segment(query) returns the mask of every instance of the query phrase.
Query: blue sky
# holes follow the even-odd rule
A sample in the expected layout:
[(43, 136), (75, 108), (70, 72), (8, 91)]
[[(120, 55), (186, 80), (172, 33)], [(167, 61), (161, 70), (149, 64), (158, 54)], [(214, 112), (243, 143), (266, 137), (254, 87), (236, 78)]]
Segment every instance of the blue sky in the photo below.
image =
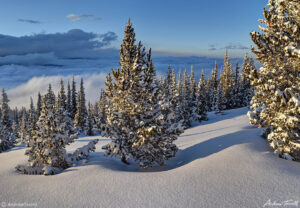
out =
[[(147, 47), (152, 47), (154, 51), (160, 51), (159, 55), (171, 55), (188, 56), (193, 55), (218, 57), (223, 56), (225, 47), (231, 48), (231, 56), (243, 56), (247, 49), (252, 43), (250, 39), (249, 32), (253, 30), (257, 30), (258, 19), (262, 17), (262, 9), (266, 6), (267, 0), (187, 0), (183, 1), (175, 0), (154, 0), (150, 1), (138, 0), (116, 0), (112, 1), (88, 0), (53, 0), (49, 1), (33, 0), (2, 0), (1, 5), (0, 22), (1, 28), (0, 33), (13, 36), (21, 36), (42, 33), (49, 33), (66, 32), (72, 29), (80, 29), (86, 32), (101, 33), (113, 32), (119, 37), (115, 40), (110, 42), (110, 47), (119, 48), (123, 33), (123, 30), (129, 16), (133, 23), (137, 35), (137, 39), (142, 41)], [(80, 15), (86, 15), (79, 21), (71, 21), (78, 17), (68, 18), (66, 17), (71, 14)], [(41, 23), (30, 23), (26, 20), (36, 21)]]

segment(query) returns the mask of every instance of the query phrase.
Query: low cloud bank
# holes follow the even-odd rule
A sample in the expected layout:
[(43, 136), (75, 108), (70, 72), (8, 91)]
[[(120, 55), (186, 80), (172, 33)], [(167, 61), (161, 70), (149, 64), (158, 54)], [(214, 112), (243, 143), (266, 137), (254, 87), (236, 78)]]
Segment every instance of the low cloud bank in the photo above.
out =
[[(71, 83), (72, 76), (68, 76), (50, 76), (34, 77), (25, 83), (20, 85), (17, 87), (8, 90), (7, 93), (9, 97), (10, 101), (9, 105), (12, 108), (16, 107), (21, 108), (22, 106), (29, 107), (30, 98), (31, 96), (36, 104), (38, 92), (45, 94), (50, 83), (56, 95), (60, 87), (60, 80), (63, 79), (65, 86), (65, 91), (67, 88), (67, 83), (68, 79)], [(86, 96), (86, 100), (93, 103), (100, 98), (100, 93), (101, 89), (105, 87), (105, 81), (106, 73), (98, 73), (100, 74), (82, 75), (77, 75), (74, 77), (76, 82), (76, 89), (79, 89), (80, 82), (81, 76), (84, 80), (84, 84)]]

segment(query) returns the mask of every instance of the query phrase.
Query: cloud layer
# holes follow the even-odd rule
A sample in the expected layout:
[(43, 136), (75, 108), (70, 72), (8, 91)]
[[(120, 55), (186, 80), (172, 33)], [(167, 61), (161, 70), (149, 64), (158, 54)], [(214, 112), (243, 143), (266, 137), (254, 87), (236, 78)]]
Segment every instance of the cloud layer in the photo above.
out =
[(228, 44), (224, 47), (219, 47), (219, 48), (214, 44), (210, 44), (208, 50), (211, 51), (222, 50), (226, 49), (235, 50), (249, 50), (250, 48), (241, 44), (242, 43), (230, 43)]
[[(37, 99), (37, 95), (39, 91), (41, 94), (45, 94), (50, 83), (56, 95), (58, 93), (60, 80), (63, 79), (65, 83), (65, 90), (67, 85), (67, 81), (72, 79), (72, 76), (68, 76), (51, 76), (33, 77), (27, 82), (7, 91), (8, 96), (10, 100), (9, 104), (11, 108), (18, 107), (18, 108), (25, 107), (29, 107), (30, 98), (31, 96), (36, 104)], [(84, 79), (84, 84), (86, 95), (86, 100), (92, 103), (99, 100), (100, 94), (101, 89), (105, 87), (105, 81), (106, 73), (97, 73), (99, 74), (84, 75), (80, 75), (75, 76), (75, 80), (77, 84), (77, 90), (79, 89), (79, 85), (81, 77)]]
[(35, 54), (44, 53), (53, 53), (56, 57), (61, 58), (97, 58), (101, 57), (101, 49), (106, 46), (110, 46), (111, 42), (117, 39), (117, 35), (113, 32), (109, 32), (102, 34), (98, 34), (90, 32), (86, 32), (82, 30), (78, 29), (72, 29), (65, 33), (45, 34), (36, 34), (29, 36), (25, 36), (17, 37), (6, 35), (0, 34), (0, 56), (17, 55)]
[(35, 24), (41, 24), (42, 22), (36, 20), (24, 19), (18, 19), (17, 21), (26, 23)]

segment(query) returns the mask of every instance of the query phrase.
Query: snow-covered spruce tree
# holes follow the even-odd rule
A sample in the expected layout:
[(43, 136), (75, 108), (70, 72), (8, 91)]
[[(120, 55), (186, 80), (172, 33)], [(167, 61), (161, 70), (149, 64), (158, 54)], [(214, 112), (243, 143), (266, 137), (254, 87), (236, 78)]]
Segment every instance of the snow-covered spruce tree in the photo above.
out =
[(196, 112), (197, 120), (200, 121), (205, 120), (207, 119), (207, 115), (206, 115), (208, 110), (207, 101), (207, 95), (206, 82), (204, 72), (204, 70), (202, 70), (201, 76), (196, 89)]
[(257, 69), (255, 68), (253, 58), (249, 57), (247, 52), (244, 57), (244, 59), (242, 67), (241, 86), (241, 92), (242, 106), (249, 106), (254, 93), (249, 81), (248, 78), (251, 74), (252, 70), (253, 71)]
[[(107, 116), (106, 113), (108, 105), (108, 104), (105, 92), (104, 90), (101, 90), (100, 96), (100, 100), (97, 105), (97, 113), (95, 116), (96, 128), (100, 131), (101, 135), (104, 135), (106, 131)], [(107, 83), (111, 83), (111, 78), (110, 73), (106, 78), (106, 86), (110, 85)], [(110, 89), (107, 91), (111, 90), (113, 89)]]
[(191, 68), (190, 85), (190, 109), (192, 117), (191, 119), (194, 120), (198, 120), (198, 117), (196, 112), (197, 110), (197, 98), (196, 93), (197, 85), (194, 73), (193, 66)]
[(0, 152), (2, 152), (12, 147), (15, 141), (15, 137), (14, 139), (12, 133), (12, 127), (11, 129), (12, 124), (9, 116), (9, 112), (10, 110), (8, 104), (9, 100), (5, 91), (3, 87), (2, 89), (1, 100), (1, 111), (0, 130)]
[(89, 100), (88, 105), (88, 109), (87, 114), (88, 112), (87, 121), (87, 135), (89, 136), (93, 136), (94, 134), (93, 130), (94, 128), (93, 116), (92, 111), (92, 106)]
[(19, 138), (19, 128), (18, 124), (14, 119), (12, 122), (12, 138), (16, 139), (15, 140)]
[(29, 132), (28, 133), (27, 124), (28, 124), (27, 119), (27, 115), (26, 111), (23, 111), (21, 120), (20, 125), (19, 132), (19, 136), (21, 140), (22, 143), (27, 145), (27, 140), (28, 142), (30, 138), (27, 138), (27, 134), (28, 136), (29, 134), (30, 133), (31, 136), (31, 132)]
[[(169, 65), (168, 70), (167, 76), (164, 80), (162, 86), (163, 102), (162, 100), (163, 105), (167, 105), (166, 110), (168, 111), (172, 111), (172, 115), (173, 113), (175, 117), (175, 121), (179, 121), (182, 120), (181, 110), (182, 108), (181, 102), (182, 103), (180, 92), (178, 92), (177, 88), (176, 75), (174, 69), (171, 70), (170, 66)], [(172, 109), (167, 109), (170, 108)]]
[(213, 111), (217, 110), (215, 108), (217, 105), (219, 80), (218, 77), (219, 72), (217, 64), (217, 62), (215, 62), (215, 66), (213, 70), (212, 71), (210, 79), (209, 79), (207, 84), (208, 92), (209, 101), (208, 104), (208, 109), (209, 111)]
[(181, 121), (184, 122), (184, 105), (183, 90), (182, 79), (182, 75), (180, 71), (178, 74), (178, 79), (176, 85), (176, 91), (175, 95), (176, 99), (176, 103), (177, 103), (175, 111), (176, 115), (176, 121), (179, 122)]
[(65, 119), (66, 118), (60, 111), (56, 111), (56, 108), (63, 109), (57, 105), (61, 102), (55, 101), (55, 96), (51, 88), (50, 84), (47, 93), (44, 97), (43, 95), (42, 103), (42, 107), (41, 114), (37, 123), (36, 128), (32, 133), (32, 137), (29, 143), (29, 147), (24, 154), (29, 156), (29, 162), (30, 162), (28, 166), (20, 165), (16, 167), (17, 171), (27, 174), (40, 174), (49, 175), (54, 174), (63, 169), (69, 167), (69, 162), (66, 153), (65, 146), (73, 141), (76, 135), (70, 136), (69, 128)]
[(185, 68), (184, 75), (184, 80), (182, 88), (182, 110), (181, 114), (183, 118), (183, 125), (185, 129), (189, 128), (193, 119), (193, 114), (192, 114), (195, 109), (192, 103), (191, 86), (190, 88), (191, 83), (190, 82), (190, 78), (187, 73), (187, 71)]
[(169, 66), (167, 76), (162, 83), (160, 99), (160, 104), (162, 113), (165, 119), (164, 121), (164, 125), (168, 125), (164, 128), (168, 129), (170, 125), (176, 126), (178, 127), (183, 126), (183, 120), (177, 121), (176, 116), (176, 112), (177, 102), (176, 104), (177, 97), (173, 94), (176, 94), (176, 78), (174, 70), (172, 70)]
[(27, 125), (26, 125), (28, 133), (30, 134), (35, 128), (37, 120), (37, 117), (36, 112), (34, 106), (32, 97), (30, 97), (30, 107), (28, 112)]
[[(171, 110), (174, 111), (174, 115), (175, 115), (176, 103), (176, 98), (173, 94), (174, 91), (175, 93), (174, 87), (176, 87), (176, 77), (173, 69), (172, 71), (169, 65), (167, 75), (165, 79), (164, 78), (162, 84), (161, 82), (162, 88), (162, 93), (164, 97), (165, 103), (169, 103), (169, 107), (173, 109)], [(173, 75), (175, 76), (174, 80), (174, 84), (173, 81)]]
[(66, 105), (66, 109), (70, 114), (71, 117), (72, 115), (71, 116), (72, 110), (72, 100), (71, 89), (69, 80), (68, 79), (67, 86), (67, 96)]
[(40, 115), (41, 109), (41, 95), (39, 91), (38, 95), (37, 104), (37, 105), (36, 111), (37, 121)]
[(71, 112), (70, 110), (71, 116), (71, 118), (74, 119), (77, 111), (77, 99), (78, 99), (77, 97), (76, 84), (74, 76), (72, 76), (72, 82), (71, 97), (71, 110), (70, 108)]
[(227, 100), (225, 96), (225, 94), (222, 87), (221, 88), (223, 79), (221, 79), (219, 84), (218, 87), (216, 97), (216, 101), (214, 106), (213, 107), (213, 108), (216, 114), (217, 113), (222, 113), (222, 111), (226, 109), (226, 106)]
[(234, 103), (233, 107), (236, 108), (243, 107), (243, 102), (242, 104), (243, 100), (241, 94), (241, 78), (239, 72), (240, 68), (238, 62), (236, 64), (234, 79), (234, 85), (232, 89), (233, 92), (232, 93), (234, 97)]
[(64, 83), (62, 79), (60, 81), (60, 89), (58, 93), (57, 100), (58, 104), (57, 102), (57, 107), (60, 108), (62, 108), (64, 112), (65, 111), (67, 110), (67, 99), (66, 94), (64, 88)]
[(88, 115), (86, 107), (85, 93), (84, 90), (83, 79), (81, 78), (80, 86), (80, 90), (78, 94), (77, 107), (76, 114), (74, 120), (74, 126), (77, 130), (80, 133), (84, 133), (86, 132), (87, 124), (87, 119)]
[(264, 121), (266, 125), (271, 127), (271, 132), (267, 138), (271, 147), (279, 156), (287, 159), (300, 160), (300, 66), (300, 1), (296, 0), (269, 0), (267, 5), (268, 9), (264, 9), (264, 20), (260, 20), (266, 27), (260, 27), (262, 34), (258, 32), (251, 32), (251, 37), (257, 48), (252, 48), (252, 51), (256, 54), (256, 58), (264, 65), (259, 71), (253, 71), (249, 79), (255, 90), (255, 99), (259, 100), (265, 107), (260, 114), (260, 118)]
[(220, 77), (220, 82), (222, 90), (223, 90), (226, 101), (225, 105), (226, 107), (226, 109), (232, 109), (234, 106), (234, 99), (233, 90), (232, 90), (234, 86), (234, 77), (233, 73), (232, 64), (230, 63), (227, 49), (226, 49), (224, 58), (223, 71)]
[(74, 138), (78, 135), (77, 134), (76, 132), (75, 134), (74, 123), (70, 115), (70, 113), (67, 109), (67, 97), (65, 93), (63, 80), (61, 80), (60, 85), (60, 89), (57, 96), (55, 100), (55, 115), (56, 113), (58, 123), (62, 123), (64, 124), (63, 127), (68, 136)]
[(163, 165), (165, 160), (176, 155), (177, 147), (173, 142), (181, 131), (176, 125), (167, 123), (168, 119), (165, 118), (161, 111), (160, 98), (161, 91), (159, 83), (156, 79), (155, 72), (151, 58), (151, 50), (146, 58), (145, 50), (140, 42), (135, 46), (135, 35), (134, 30), (129, 20), (124, 32), (124, 37), (120, 51), (120, 69), (116, 70), (112, 70), (114, 81), (110, 77), (106, 81), (106, 93), (108, 101), (107, 112), (106, 136), (111, 138), (112, 142), (103, 147), (106, 151), (106, 155), (119, 155), (123, 162), (127, 163), (130, 158), (138, 162), (141, 167), (145, 168), (156, 164)]

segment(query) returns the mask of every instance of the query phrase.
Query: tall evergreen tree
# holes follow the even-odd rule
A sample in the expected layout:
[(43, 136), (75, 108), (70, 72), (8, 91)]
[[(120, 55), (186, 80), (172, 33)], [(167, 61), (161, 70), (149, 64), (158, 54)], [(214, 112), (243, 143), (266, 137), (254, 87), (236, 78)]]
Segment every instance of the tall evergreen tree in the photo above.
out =
[(93, 136), (94, 134), (93, 130), (94, 126), (92, 111), (92, 106), (89, 100), (88, 105), (88, 109), (87, 114), (88, 112), (87, 123), (87, 135), (89, 136)]
[(41, 96), (40, 92), (38, 93), (37, 106), (37, 107), (36, 111), (37, 121), (40, 115), (41, 109)]
[(195, 109), (192, 109), (191, 89), (190, 84), (191, 86), (190, 79), (190, 78), (187, 73), (187, 71), (185, 68), (184, 75), (184, 80), (182, 90), (182, 99), (183, 97), (182, 106), (183, 111), (182, 109), (183, 122), (184, 128), (189, 128), (193, 119), (192, 111)]
[(210, 79), (208, 82), (208, 91), (209, 101), (208, 105), (209, 111), (213, 110), (217, 110), (213, 108), (216, 106), (217, 106), (218, 92), (219, 80), (218, 76), (219, 72), (217, 62), (215, 62), (215, 66), (213, 70), (212, 71)]
[(176, 121), (178, 122), (182, 120), (183, 123), (184, 121), (184, 103), (183, 92), (182, 79), (182, 75), (180, 71), (178, 74), (178, 79), (176, 85), (176, 92), (175, 94), (177, 105), (175, 110), (176, 114)]
[(31, 138), (27, 137), (29, 134), (30, 133), (31, 136), (31, 132), (29, 132), (28, 131), (27, 125), (28, 125), (27, 119), (27, 115), (26, 111), (22, 111), (22, 116), (20, 124), (19, 135), (22, 143), (27, 145), (30, 139)]
[(57, 120), (57, 123), (62, 124), (61, 128), (63, 128), (67, 136), (71, 137), (75, 137), (76, 135), (74, 128), (74, 123), (70, 115), (70, 113), (67, 109), (67, 102), (66, 104), (67, 99), (64, 88), (64, 85), (63, 80), (61, 80), (60, 85), (60, 89), (56, 98), (54, 108)]
[(204, 70), (202, 70), (201, 76), (196, 89), (196, 110), (197, 120), (200, 121), (208, 119), (206, 114), (208, 110), (207, 101), (207, 95), (206, 82), (204, 72)]
[(77, 106), (76, 114), (74, 120), (74, 127), (81, 133), (85, 133), (87, 126), (87, 119), (88, 115), (86, 105), (85, 95), (84, 88), (83, 79), (81, 78), (80, 86), (80, 90), (78, 95)]
[(234, 77), (233, 73), (232, 64), (230, 63), (227, 49), (226, 49), (224, 58), (223, 71), (223, 72), (220, 77), (220, 82), (222, 90), (224, 93), (225, 98), (226, 100), (226, 104), (225, 102), (226, 109), (230, 109), (234, 107), (234, 101), (233, 90), (232, 90), (234, 86)]
[(28, 112), (26, 128), (26, 131), (29, 137), (31, 137), (31, 134), (33, 130), (34, 130), (36, 126), (37, 118), (34, 106), (32, 97), (30, 97), (30, 107)]
[(10, 112), (9, 106), (8, 104), (9, 100), (5, 91), (3, 87), (2, 89), (1, 100), (1, 111), (0, 130), (0, 152), (4, 151), (12, 147), (15, 141), (14, 140), (12, 133), (12, 124), (11, 120), (9, 116), (9, 110)]
[(130, 158), (138, 162), (141, 167), (145, 168), (157, 164), (162, 165), (166, 159), (174, 156), (177, 150), (177, 146), (173, 143), (180, 131), (176, 126), (167, 123), (165, 118), (161, 111), (160, 98), (161, 87), (156, 77), (151, 56), (151, 50), (146, 57), (145, 50), (140, 42), (135, 46), (135, 32), (129, 20), (124, 32), (124, 37), (120, 51), (120, 65), (121, 69), (116, 70), (112, 70), (114, 81), (108, 76), (106, 81), (108, 102), (107, 115), (107, 128), (106, 135), (112, 139), (112, 142), (103, 147), (108, 155), (119, 155), (123, 162), (127, 163)]
[(73, 75), (72, 77), (72, 83), (71, 98), (71, 118), (74, 119), (77, 111), (77, 105), (78, 107), (77, 101), (78, 97), (77, 99), (76, 83)]
[(299, 50), (300, 46), (300, 17), (299, 19), (300, 3), (298, 0), (269, 0), (267, 5), (268, 9), (264, 9), (263, 15), (265, 19), (260, 21), (267, 27), (260, 27), (262, 34), (258, 32), (251, 32), (251, 37), (257, 48), (251, 48), (255, 54), (257, 59), (264, 65), (259, 71), (253, 70), (249, 79), (256, 92), (254, 97), (266, 107), (261, 111), (260, 116), (267, 126), (271, 127), (271, 132), (267, 138), (271, 147), (281, 157), (300, 161), (300, 92), (300, 80), (299, 76), (300, 66), (300, 54)]
[[(105, 134), (106, 130), (107, 116), (106, 111), (107, 113), (108, 103), (106, 97), (105, 91), (103, 90), (101, 90), (100, 99), (99, 104), (98, 102), (97, 109), (98, 109), (95, 121), (96, 123), (97, 129), (102, 133), (100, 134)], [(106, 77), (106, 86), (109, 86), (109, 83), (111, 83), (111, 79), (110, 74)], [(108, 89), (108, 91), (112, 90), (113, 89)]]
[(254, 93), (249, 81), (248, 78), (250, 75), (252, 71), (256, 70), (254, 64), (254, 62), (252, 58), (248, 56), (247, 52), (244, 57), (243, 65), (242, 67), (241, 86), (241, 97), (243, 106), (249, 106), (252, 98)]
[(197, 112), (196, 113), (197, 109), (197, 98), (196, 93), (197, 85), (194, 73), (193, 65), (191, 68), (190, 85), (190, 106), (191, 118), (192, 120), (196, 120), (198, 119)]
[(65, 112), (67, 109), (67, 99), (64, 88), (64, 83), (62, 79), (61, 78), (60, 84), (60, 88), (57, 98), (58, 103), (59, 101), (58, 106), (58, 107), (63, 109)]
[(219, 85), (218, 88), (216, 96), (216, 102), (213, 108), (216, 114), (217, 113), (222, 113), (222, 111), (226, 109), (226, 106), (227, 100), (225, 96), (225, 94), (222, 87), (221, 88), (222, 84), (222, 80), (221, 80)]
[(66, 107), (67, 111), (71, 114), (69, 115), (72, 116), (72, 97), (70, 83), (68, 79), (67, 86), (67, 94)]
[(236, 108), (242, 107), (244, 106), (243, 104), (243, 100), (241, 96), (241, 81), (239, 73), (240, 68), (238, 62), (236, 64), (234, 80), (234, 85), (232, 89), (233, 98), (234, 102), (233, 107)]

